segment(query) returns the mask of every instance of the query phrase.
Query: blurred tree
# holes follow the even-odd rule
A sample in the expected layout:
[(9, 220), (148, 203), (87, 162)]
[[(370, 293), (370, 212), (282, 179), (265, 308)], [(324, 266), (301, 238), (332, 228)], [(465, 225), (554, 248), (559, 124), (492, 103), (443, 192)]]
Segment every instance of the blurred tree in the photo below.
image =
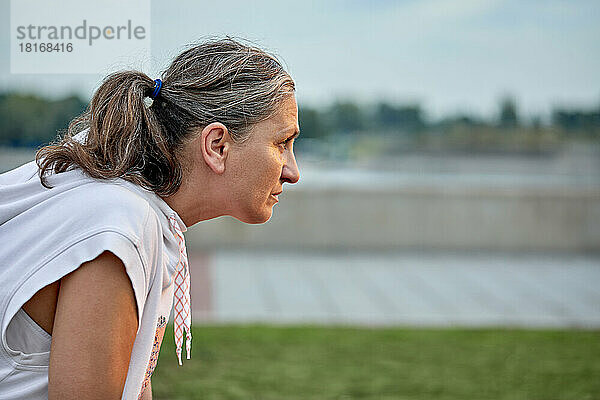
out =
[(337, 132), (342, 134), (357, 132), (366, 127), (365, 117), (360, 107), (355, 103), (351, 101), (337, 101), (329, 107), (329, 121)]
[(330, 127), (327, 126), (325, 119), (317, 109), (306, 106), (299, 106), (298, 115), (299, 123), (302, 137), (309, 138), (325, 138), (330, 132)]
[(449, 116), (442, 119), (436, 124), (434, 126), (443, 130), (451, 129), (458, 126), (461, 127), (480, 127), (486, 125), (486, 123), (472, 115), (467, 114), (463, 113), (460, 113), (455, 115)]
[(552, 113), (552, 120), (553, 124), (567, 131), (584, 131), (591, 132), (600, 130), (600, 109), (589, 111), (576, 110), (554, 109)]
[(374, 120), (377, 125), (384, 129), (392, 129), (407, 132), (418, 132), (427, 126), (423, 118), (422, 111), (419, 105), (394, 106), (384, 102), (381, 102), (376, 105)]
[(57, 100), (48, 100), (32, 95), (13, 93), (2, 93), (0, 97), (0, 145), (36, 147), (53, 140), (56, 136), (58, 131), (67, 129), (69, 121), (85, 110), (86, 103), (77, 97), (73, 96)]
[(519, 122), (518, 120), (517, 107), (516, 102), (514, 98), (510, 96), (506, 96), (500, 100), (500, 104), (499, 121), (499, 125), (504, 128), (513, 128), (517, 127)]

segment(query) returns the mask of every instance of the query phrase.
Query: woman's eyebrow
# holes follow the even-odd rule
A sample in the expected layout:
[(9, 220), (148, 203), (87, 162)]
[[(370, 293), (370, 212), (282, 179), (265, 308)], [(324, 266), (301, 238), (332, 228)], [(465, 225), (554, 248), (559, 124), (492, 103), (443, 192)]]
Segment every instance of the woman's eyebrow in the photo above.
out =
[(294, 133), (293, 135), (289, 137), (289, 139), (297, 137), (300, 133), (299, 128), (298, 130), (297, 126), (290, 126), (278, 132), (278, 134), (282, 135), (293, 129), (295, 129)]

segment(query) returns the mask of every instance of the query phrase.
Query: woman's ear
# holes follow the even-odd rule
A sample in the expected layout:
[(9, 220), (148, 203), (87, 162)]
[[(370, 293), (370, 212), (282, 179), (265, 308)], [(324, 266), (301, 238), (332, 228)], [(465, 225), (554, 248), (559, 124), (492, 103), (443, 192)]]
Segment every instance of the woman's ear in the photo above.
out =
[(205, 162), (214, 173), (221, 174), (225, 172), (225, 162), (231, 147), (231, 139), (228, 130), (222, 123), (215, 122), (206, 126), (202, 131), (200, 138), (200, 149)]

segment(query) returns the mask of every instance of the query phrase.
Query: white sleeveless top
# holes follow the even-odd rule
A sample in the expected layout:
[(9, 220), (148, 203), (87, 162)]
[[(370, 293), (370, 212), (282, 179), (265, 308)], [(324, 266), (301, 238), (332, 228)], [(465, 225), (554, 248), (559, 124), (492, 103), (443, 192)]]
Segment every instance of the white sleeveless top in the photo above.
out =
[(6, 336), (6, 340), (8, 347), (16, 351), (20, 351), (26, 354), (42, 353), (50, 351), (51, 339), (51, 335), (41, 328), (21, 307), (15, 315), (7, 327)]
[(48, 181), (54, 187), (49, 190), (40, 185), (37, 165), (33, 161), (18, 168), (0, 175), (0, 287), (0, 399), (47, 399), (49, 361), (51, 337), (28, 316), (21, 308), (37, 291), (68, 274), (85, 262), (93, 259), (108, 249), (123, 261), (134, 291), (138, 313), (138, 331), (133, 347), (122, 399), (138, 399), (148, 384), (156, 363), (166, 324), (172, 308), (175, 270), (186, 247), (175, 236), (169, 218), (175, 221), (182, 232), (187, 229), (178, 215), (156, 194), (121, 179), (103, 181), (90, 178), (78, 169), (48, 176)]
[[(20, 352), (40, 359), (50, 352), (51, 340), (51, 336), (45, 331), (21, 308), (20, 308), (9, 324), (6, 333), (6, 338), (7, 346), (16, 353)], [(36, 375), (37, 379), (28, 379), (28, 381), (24, 381), (24, 375), (16, 373), (8, 376), (3, 380), (0, 387), (7, 388), (7, 390), (4, 394), (0, 394), (1, 397), (9, 396), (13, 398), (24, 398), (28, 396), (31, 398), (47, 398), (47, 375), (39, 371)]]

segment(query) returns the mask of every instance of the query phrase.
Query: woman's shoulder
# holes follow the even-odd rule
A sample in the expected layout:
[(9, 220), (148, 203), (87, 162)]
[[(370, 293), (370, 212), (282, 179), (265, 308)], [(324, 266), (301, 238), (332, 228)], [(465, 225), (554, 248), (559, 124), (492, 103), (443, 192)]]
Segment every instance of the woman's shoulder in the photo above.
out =
[(103, 180), (91, 178), (80, 171), (74, 170), (50, 176), (51, 189), (43, 187), (37, 179), (30, 179), (2, 187), (0, 199), (0, 221), (6, 229), (0, 230), (0, 237), (18, 234), (35, 242), (34, 237), (53, 237), (65, 246), (101, 234), (116, 234), (131, 242), (138, 248), (146, 248), (163, 240), (167, 217), (161, 216), (155, 203), (160, 200), (155, 194), (127, 181), (121, 179)]
[(66, 208), (73, 211), (73, 216), (88, 224), (94, 224), (108, 228), (123, 229), (141, 234), (140, 232), (148, 229), (147, 224), (154, 225), (158, 216), (150, 204), (151, 200), (143, 191), (135, 190), (132, 186), (118, 181), (90, 180), (83, 184), (73, 188), (61, 201)]
[(148, 225), (155, 226), (156, 213), (150, 205), (151, 195), (141, 188), (137, 189), (135, 184), (119, 179), (96, 179), (88, 176), (78, 169), (49, 176), (50, 189), (43, 187), (37, 178), (20, 185), (15, 185), (13, 192), (14, 201), (11, 205), (16, 217), (22, 221), (33, 220), (41, 221), (45, 220), (55, 225), (57, 231), (84, 232), (91, 233), (108, 230), (117, 231), (133, 239), (138, 238), (148, 229)]

